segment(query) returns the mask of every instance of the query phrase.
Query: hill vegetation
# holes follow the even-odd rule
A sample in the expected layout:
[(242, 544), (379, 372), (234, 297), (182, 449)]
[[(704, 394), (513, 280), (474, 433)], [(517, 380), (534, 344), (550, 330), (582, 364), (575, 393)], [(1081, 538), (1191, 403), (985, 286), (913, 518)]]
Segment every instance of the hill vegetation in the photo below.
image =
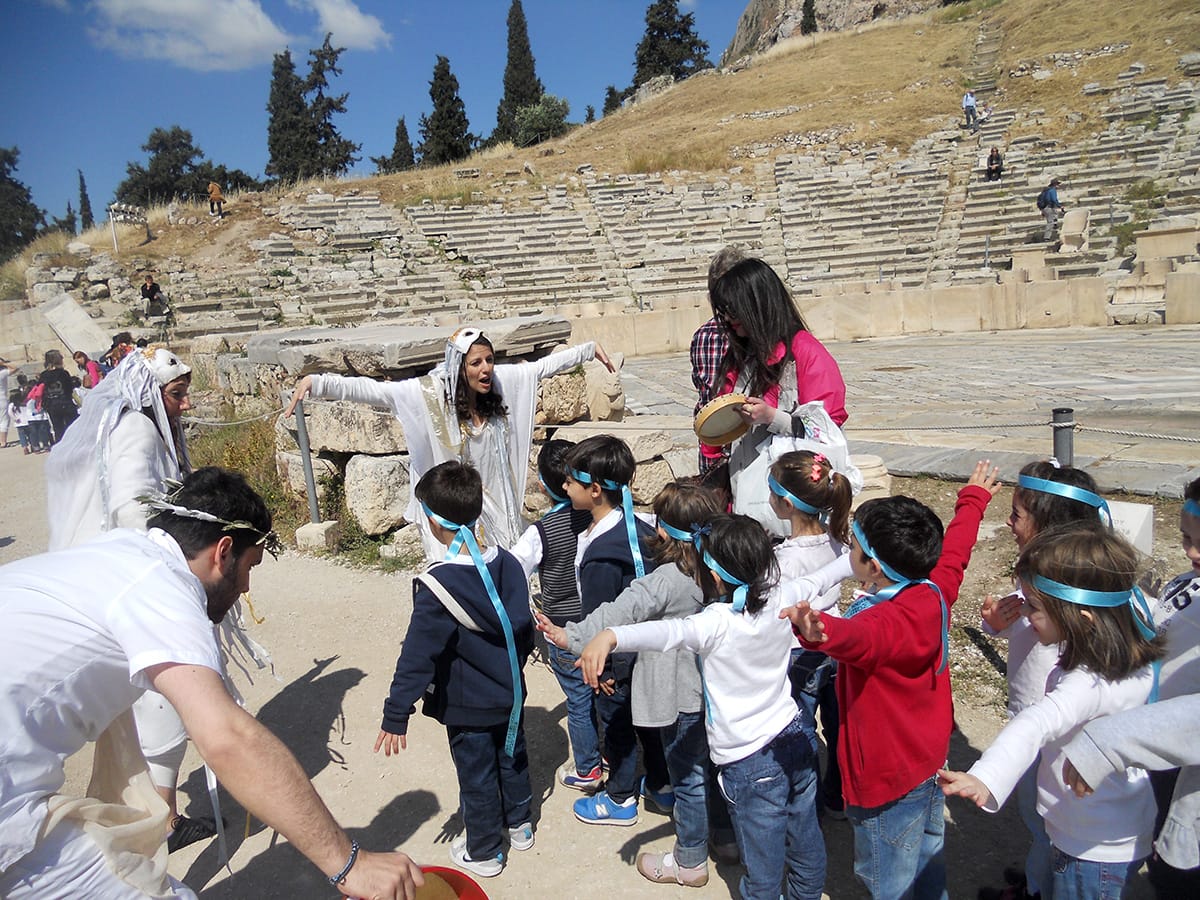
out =
[[(1085, 83), (1109, 84), (1135, 61), (1144, 64), (1145, 76), (1180, 81), (1179, 56), (1200, 50), (1200, 7), (1192, 0), (1145, 0), (1137, 6), (1138, 28), (1130, 28), (1131, 7), (1115, 0), (972, 0), (899, 21), (882, 21), (841, 33), (819, 33), (782, 42), (738, 72), (702, 71), (662, 94), (624, 108), (534, 148), (519, 149), (505, 142), (478, 152), (463, 162), (353, 181), (352, 187), (379, 191), (385, 202), (406, 205), (428, 200), (469, 203), (512, 195), (512, 181), (523, 179), (529, 194), (568, 180), (584, 165), (597, 174), (685, 171), (710, 175), (782, 152), (796, 152), (795, 136), (807, 136), (814, 148), (847, 153), (879, 145), (906, 151), (920, 137), (958, 125), (959, 107), (981, 22), (988, 19), (1002, 27), (997, 92), (986, 99), (998, 108), (1042, 109), (1043, 113), (1018, 127), (1067, 142), (1104, 130), (1104, 100), (1083, 95)], [(139, 252), (151, 258), (193, 253), (197, 236), (190, 229), (182, 235), (170, 230)], [(317, 181), (270, 193), (299, 193), (351, 183)], [(1010, 73), (1036, 65), (1051, 73), (1050, 78), (1010, 77)], [(455, 167), (479, 167), (483, 177), (466, 182), (454, 177)], [(82, 238), (99, 247), (109, 239), (105, 231), (93, 230)], [(237, 223), (255, 236), (270, 229), (263, 221)], [(230, 207), (250, 215), (257, 203)]]

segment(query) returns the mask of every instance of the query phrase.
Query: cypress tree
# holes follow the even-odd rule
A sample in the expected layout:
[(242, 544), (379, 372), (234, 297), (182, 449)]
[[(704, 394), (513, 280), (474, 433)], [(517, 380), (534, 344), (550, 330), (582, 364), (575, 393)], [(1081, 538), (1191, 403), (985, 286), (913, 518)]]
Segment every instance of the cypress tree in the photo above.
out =
[(802, 9), (801, 34), (806, 35), (814, 33), (818, 30), (818, 27), (815, 12), (815, 0), (803, 0)]
[(304, 83), (296, 73), (290, 50), (274, 55), (269, 99), (266, 107), (269, 115), (268, 128), (268, 162), (265, 169), (266, 174), (285, 182), (293, 182), (310, 174), (316, 158), (316, 140), (304, 95)]
[(434, 165), (461, 160), (470, 153), (475, 138), (470, 132), (464, 104), (459, 94), (458, 81), (451, 72), (448, 58), (438, 55), (430, 85), (430, 95), (433, 106), (429, 116), (422, 115), (419, 124), (421, 143), (418, 148), (422, 165)]
[(712, 67), (707, 58), (709, 46), (695, 31), (693, 13), (680, 14), (677, 0), (656, 0), (648, 7), (645, 18), (646, 31), (635, 52), (635, 88), (662, 74), (670, 74), (674, 80), (681, 80), (702, 69)]
[(94, 226), (93, 213), (85, 181), (82, 170), (77, 170), (79, 178), (80, 208), (79, 213), (83, 232), (90, 229)]
[(595, 107), (590, 104), (585, 107), (585, 123), (593, 123), (595, 120)]
[(406, 125), (405, 118), (401, 117), (398, 122), (395, 132), (395, 138), (392, 155), (384, 157), (371, 157), (372, 162), (376, 165), (379, 174), (392, 174), (413, 168), (415, 164), (413, 148), (411, 144)]
[(497, 110), (497, 124), (491, 142), (512, 141), (516, 136), (516, 114), (519, 109), (537, 104), (544, 93), (543, 85), (536, 76), (535, 63), (528, 36), (527, 23), (520, 0), (513, 0), (507, 18), (508, 37), (507, 60), (504, 76), (504, 93)]
[(70, 201), (67, 202), (66, 214), (63, 218), (54, 217), (48, 229), (51, 231), (57, 230), (74, 237), (77, 233), (77, 216), (71, 205)]
[(14, 177), (19, 158), (19, 149), (15, 146), (10, 148), (0, 147), (0, 261), (6, 260), (35, 238), (44, 220), (44, 212), (33, 203), (29, 189)]
[(345, 173), (359, 158), (355, 155), (361, 146), (342, 137), (331, 120), (335, 114), (345, 113), (348, 94), (332, 95), (327, 93), (329, 86), (328, 74), (339, 75), (343, 72), (337, 65), (338, 58), (345, 48), (332, 48), (331, 43), (331, 33), (327, 33), (321, 47), (310, 51), (310, 71), (305, 85), (306, 93), (313, 95), (308, 107), (316, 147), (311, 174), (328, 177)]

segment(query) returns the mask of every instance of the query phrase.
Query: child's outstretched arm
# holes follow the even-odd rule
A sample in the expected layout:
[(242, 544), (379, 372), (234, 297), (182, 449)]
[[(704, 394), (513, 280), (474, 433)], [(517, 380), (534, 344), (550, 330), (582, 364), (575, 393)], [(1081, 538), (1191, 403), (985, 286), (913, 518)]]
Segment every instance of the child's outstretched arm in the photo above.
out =
[(599, 676), (603, 670), (608, 657), (617, 644), (616, 636), (611, 630), (605, 629), (598, 634), (586, 645), (576, 663), (576, 667), (581, 669), (585, 683), (595, 690), (600, 690)]
[(937, 772), (940, 785), (945, 796), (961, 796), (971, 800), (980, 808), (994, 803), (993, 795), (986, 785), (978, 778), (968, 773), (942, 769)]
[(793, 606), (786, 607), (780, 611), (779, 617), (790, 621), (797, 636), (811, 643), (821, 643), (827, 639), (824, 633), (824, 625), (819, 611), (812, 608), (808, 602), (803, 601)]
[(565, 628), (555, 624), (540, 611), (535, 613), (535, 628), (544, 634), (549, 642), (560, 649), (568, 649), (568, 641)]

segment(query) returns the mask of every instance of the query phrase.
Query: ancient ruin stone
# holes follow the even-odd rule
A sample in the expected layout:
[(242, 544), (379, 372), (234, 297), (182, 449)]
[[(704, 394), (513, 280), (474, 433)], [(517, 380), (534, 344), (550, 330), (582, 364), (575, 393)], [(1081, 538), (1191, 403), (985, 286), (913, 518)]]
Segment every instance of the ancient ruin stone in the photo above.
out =
[(347, 509), (365, 532), (372, 535), (382, 534), (399, 526), (404, 521), (404, 513), (410, 498), (410, 481), (406, 457), (381, 457), (356, 455), (347, 462), (344, 486), (344, 496)]

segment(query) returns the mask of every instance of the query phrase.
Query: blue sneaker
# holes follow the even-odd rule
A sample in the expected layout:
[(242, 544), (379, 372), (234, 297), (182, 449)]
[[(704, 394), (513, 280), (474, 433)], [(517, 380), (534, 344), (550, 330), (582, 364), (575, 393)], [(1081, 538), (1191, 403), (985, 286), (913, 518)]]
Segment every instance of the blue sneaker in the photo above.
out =
[(602, 790), (592, 797), (586, 797), (576, 801), (573, 805), (573, 810), (577, 819), (584, 823), (623, 826), (631, 826), (638, 822), (638, 805), (636, 795), (629, 798), (623, 803), (616, 803), (611, 799), (606, 791)]
[(640, 788), (640, 792), (647, 810), (656, 812), (663, 815), (671, 816), (675, 802), (674, 790), (669, 784), (659, 791), (648, 789), (645, 776), (642, 777)]

